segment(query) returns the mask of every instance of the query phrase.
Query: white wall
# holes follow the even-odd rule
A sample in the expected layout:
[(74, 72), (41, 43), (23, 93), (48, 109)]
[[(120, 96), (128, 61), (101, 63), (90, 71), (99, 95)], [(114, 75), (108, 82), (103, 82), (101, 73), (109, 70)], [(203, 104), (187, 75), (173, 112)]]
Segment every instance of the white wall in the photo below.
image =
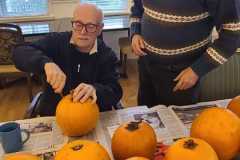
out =
[[(119, 57), (119, 50), (118, 39), (121, 37), (127, 37), (128, 35), (127, 31), (115, 31), (113, 32), (104, 32), (103, 34), (104, 42), (114, 50), (117, 54)], [(128, 57), (130, 59), (136, 59), (137, 57), (132, 54), (129, 54)]]
[(119, 51), (118, 38), (122, 37), (127, 36), (127, 32), (125, 31), (116, 31), (112, 32), (104, 32), (103, 34), (104, 42), (114, 50), (117, 54), (118, 55), (119, 55)]

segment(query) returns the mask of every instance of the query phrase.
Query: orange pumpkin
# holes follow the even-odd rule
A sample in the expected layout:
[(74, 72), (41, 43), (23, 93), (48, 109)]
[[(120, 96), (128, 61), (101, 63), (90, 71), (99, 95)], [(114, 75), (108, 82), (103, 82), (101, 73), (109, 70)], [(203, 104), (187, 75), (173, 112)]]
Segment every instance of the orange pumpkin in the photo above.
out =
[(31, 154), (27, 153), (18, 153), (14, 154), (10, 154), (4, 157), (4, 160), (40, 160), (40, 158)]
[(142, 157), (133, 157), (126, 159), (127, 160), (150, 160), (148, 158)]
[(55, 160), (111, 160), (106, 150), (99, 144), (93, 141), (87, 140), (77, 140), (69, 143), (64, 146), (58, 151), (55, 157)]
[(142, 157), (133, 157), (126, 159), (127, 160), (150, 160), (148, 158)]
[(96, 103), (92, 104), (91, 100), (90, 99), (83, 103), (78, 102), (74, 103), (72, 100), (72, 96), (68, 95), (63, 98), (59, 103), (57, 107), (56, 114), (56, 120), (64, 135), (71, 136), (80, 136), (88, 133), (96, 127), (98, 119), (99, 119), (99, 109)]
[(233, 113), (230, 110), (222, 108), (212, 107), (213, 108), (206, 109), (194, 120), (192, 124), (190, 133), (192, 137), (194, 137), (199, 138), (204, 140), (211, 145), (216, 152), (220, 160), (228, 160), (232, 159), (236, 155), (239, 150), (240, 144), (240, 119)]
[(210, 145), (206, 142), (200, 139), (188, 137), (189, 138), (183, 138), (178, 140), (173, 144), (168, 149), (164, 160), (218, 160), (217, 154), (216, 153)]
[(130, 157), (136, 156), (145, 157), (151, 159), (152, 159), (156, 148), (157, 141), (155, 133), (153, 129), (148, 123), (141, 121), (139, 122), (131, 122), (121, 125), (114, 133), (112, 139), (112, 152), (115, 159), (116, 160), (124, 160)]
[(238, 97), (233, 98), (229, 103), (227, 107), (227, 108), (233, 112), (239, 117), (240, 117), (240, 96), (236, 96)]

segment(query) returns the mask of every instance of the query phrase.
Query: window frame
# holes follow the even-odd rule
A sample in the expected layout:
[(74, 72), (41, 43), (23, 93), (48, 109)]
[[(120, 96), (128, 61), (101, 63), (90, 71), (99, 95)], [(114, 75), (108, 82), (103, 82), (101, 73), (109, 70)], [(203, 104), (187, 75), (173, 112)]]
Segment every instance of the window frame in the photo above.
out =
[[(76, 4), (82, 1), (80, 0), (48, 0), (48, 10), (46, 15), (32, 16), (20, 16), (4, 17), (0, 17), (0, 24), (1, 22), (4, 23), (21, 22), (30, 21), (28, 22), (35, 21), (42, 21), (53, 20), (57, 17), (53, 14), (53, 9), (54, 5), (61, 4), (69, 3)], [(131, 0), (128, 0), (128, 9), (126, 11), (120, 12), (112, 12), (104, 13), (104, 16), (112, 16), (125, 15), (129, 15), (130, 13), (131, 4)]]
[(54, 17), (51, 13), (52, 9), (52, 3), (51, 1), (53, 0), (48, 0), (48, 10), (46, 14), (45, 15), (29, 16), (16, 16), (4, 17), (0, 17), (0, 22), (6, 22), (4, 23), (11, 22), (15, 22), (30, 21), (39, 21), (50, 20), (54, 19)]
[[(115, 16), (126, 15), (130, 15), (130, 10), (132, 2), (131, 0), (127, 0), (128, 2), (128, 7), (126, 11), (118, 12), (106, 12), (105, 11), (104, 16)], [(80, 0), (79, 0), (80, 2), (82, 1)]]

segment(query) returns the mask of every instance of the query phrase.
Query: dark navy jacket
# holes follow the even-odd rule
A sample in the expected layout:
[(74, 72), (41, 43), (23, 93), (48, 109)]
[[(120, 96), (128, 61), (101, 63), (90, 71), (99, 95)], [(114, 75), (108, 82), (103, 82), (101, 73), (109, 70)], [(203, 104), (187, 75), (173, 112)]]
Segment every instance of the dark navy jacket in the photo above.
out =
[[(96, 93), (98, 98), (97, 101), (101, 111), (109, 110), (118, 103), (122, 96), (122, 90), (120, 85), (118, 82), (119, 75), (116, 70), (117, 57), (111, 49), (105, 45), (105, 44), (102, 40), (98, 40), (98, 52), (94, 54), (82, 53), (77, 49), (74, 45), (70, 44), (71, 32), (65, 32), (61, 33), (55, 33), (51, 34), (45, 38), (35, 42), (25, 45), (20, 46), (15, 49), (13, 53), (13, 59), (17, 68), (24, 71), (39, 74), (44, 73), (44, 66), (46, 62), (53, 62), (57, 64), (62, 70), (66, 74), (67, 78), (63, 93), (66, 94), (71, 90), (78, 86), (81, 82), (91, 84), (96, 88)], [(45, 91), (45, 101), (51, 103), (52, 101), (52, 105), (56, 105), (60, 99), (60, 95), (54, 93), (50, 85), (48, 85)], [(49, 112), (53, 112), (50, 109)], [(55, 108), (55, 106), (51, 107)]]

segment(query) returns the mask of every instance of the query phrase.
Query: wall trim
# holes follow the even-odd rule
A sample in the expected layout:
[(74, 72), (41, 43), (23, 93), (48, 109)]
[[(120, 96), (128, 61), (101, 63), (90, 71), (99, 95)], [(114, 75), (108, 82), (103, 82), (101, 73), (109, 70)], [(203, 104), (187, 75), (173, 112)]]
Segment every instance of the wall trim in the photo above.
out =
[(37, 16), (21, 17), (8, 17), (0, 18), (0, 23), (6, 23), (21, 22), (26, 22), (30, 21), (32, 22), (36, 21), (40, 22), (38, 21), (44, 21), (53, 20), (56, 18), (52, 15), (45, 15), (41, 16)]

